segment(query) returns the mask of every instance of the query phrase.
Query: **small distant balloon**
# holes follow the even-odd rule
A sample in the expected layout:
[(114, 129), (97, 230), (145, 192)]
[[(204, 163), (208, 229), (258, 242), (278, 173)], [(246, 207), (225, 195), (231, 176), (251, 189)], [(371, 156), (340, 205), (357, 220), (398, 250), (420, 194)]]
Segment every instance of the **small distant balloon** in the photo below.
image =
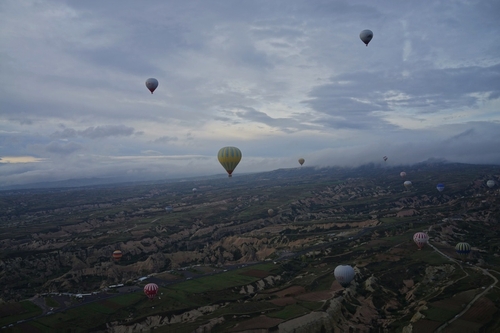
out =
[(298, 161), (301, 166), (304, 164), (305, 160), (304, 158), (299, 158)]
[(153, 283), (148, 283), (144, 288), (144, 292), (149, 299), (152, 300), (157, 295), (158, 291), (159, 288), (157, 284)]
[(154, 78), (148, 78), (145, 83), (148, 90), (150, 90), (151, 94), (155, 91), (158, 86), (158, 80)]
[(429, 237), (426, 233), (422, 232), (418, 232), (414, 234), (413, 239), (415, 243), (416, 243), (419, 249), (419, 250), (428, 242), (429, 238)]
[(122, 255), (122, 251), (118, 250), (115, 250), (112, 255), (113, 259), (118, 261), (119, 260), (121, 259)]
[(461, 242), (457, 244), (455, 248), (456, 251), (459, 256), (465, 259), (471, 251), (471, 247), (468, 243), (462, 242)]
[(193, 188), (192, 191), (194, 193), (198, 192), (197, 191), (197, 188)]
[(387, 156), (383, 156), (383, 160), (386, 161), (387, 161), (388, 157)]
[(439, 192), (442, 192), (443, 191), (445, 187), (444, 184), (440, 183), (436, 185), (436, 187)]
[(495, 185), (495, 181), (493, 180), (488, 180), (486, 184), (489, 188), (493, 188)]
[(412, 182), (410, 181), (405, 181), (403, 185), (408, 189), (412, 187)]
[(400, 175), (402, 178), (406, 177), (406, 172), (401, 172)]
[(268, 209), (268, 212), (269, 216), (273, 216), (274, 214), (274, 210), (272, 209)]
[(340, 283), (342, 287), (346, 288), (348, 287), (355, 276), (355, 272), (353, 268), (351, 266), (347, 265), (338, 265), (334, 270), (334, 275), (336, 280)]
[(361, 32), (359, 36), (360, 38), (367, 47), (373, 37), (373, 33), (372, 31), (367, 29), (362, 31)]

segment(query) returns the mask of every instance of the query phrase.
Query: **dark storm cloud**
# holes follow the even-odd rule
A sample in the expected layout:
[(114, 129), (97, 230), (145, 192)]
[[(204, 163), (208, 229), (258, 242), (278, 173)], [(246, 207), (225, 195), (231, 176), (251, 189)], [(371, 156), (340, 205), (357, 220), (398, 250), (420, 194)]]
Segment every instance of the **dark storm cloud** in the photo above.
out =
[[(161, 70), (158, 67), (143, 61), (143, 57), (135, 52), (129, 52), (118, 50), (113, 48), (111, 49), (87, 50), (70, 50), (82, 60), (87, 61), (96, 65), (104, 67), (109, 70), (113, 68), (118, 69), (123, 72), (140, 75), (146, 73), (157, 73)], [(82, 84), (87, 86), (91, 84), (95, 86), (98, 81), (94, 80), (91, 82), (82, 82)], [(106, 86), (107, 82), (102, 82), (102, 87)], [(75, 82), (71, 83), (75, 85)]]
[(295, 39), (298, 37), (304, 36), (304, 31), (298, 27), (284, 26), (273, 26), (277, 23), (272, 21), (270, 25), (265, 24), (268, 23), (264, 21), (264, 26), (259, 27), (255, 27), (251, 30), (251, 34), (256, 37), (261, 38), (270, 38), (268, 37), (280, 38)]
[(57, 138), (62, 139), (73, 138), (78, 136), (78, 131), (75, 130), (70, 128), (66, 128), (61, 131), (58, 131), (51, 134), (51, 138)]
[(84, 130), (78, 131), (70, 128), (66, 128), (62, 131), (57, 131), (50, 135), (53, 138), (61, 138), (59, 139), (73, 138), (79, 136), (87, 138), (94, 139), (116, 136), (131, 136), (134, 132), (134, 128), (121, 125), (106, 125), (102, 126), (90, 127)]
[(20, 124), (21, 125), (32, 125), (33, 123), (34, 122), (30, 119), (16, 118), (10, 118), (9, 121), (16, 122)]
[(339, 129), (343, 129), (341, 128), (350, 129), (364, 130), (369, 129), (373, 130), (380, 129), (394, 129), (397, 127), (375, 115), (369, 114), (362, 114), (360, 115), (351, 115), (347, 117), (329, 117), (331, 116), (320, 117), (316, 119), (311, 121), (312, 122), (319, 125)]
[(311, 128), (311, 126), (300, 122), (293, 118), (273, 118), (265, 113), (250, 107), (245, 107), (241, 106), (236, 109), (240, 110), (233, 113), (240, 118), (248, 121), (265, 124), (266, 125), (277, 128), (287, 133), (292, 133), (297, 131), (300, 129), (304, 129)]
[(152, 143), (159, 144), (166, 143), (174, 141), (176, 141), (179, 139), (176, 137), (162, 136), (152, 141)]
[(74, 153), (74, 152), (82, 149), (84, 147), (80, 144), (75, 142), (64, 143), (58, 142), (52, 142), (46, 146), (45, 150), (50, 153), (53, 153), (63, 155), (68, 155)]
[(475, 130), (474, 128), (470, 128), (458, 134), (453, 136), (448, 139), (444, 140), (444, 142), (452, 142), (457, 140), (474, 136), (475, 132)]
[(248, 107), (240, 107), (238, 108), (242, 110), (240, 111), (236, 111), (234, 112), (238, 117), (255, 122), (267, 124), (267, 125), (272, 126), (280, 125), (280, 122), (284, 120), (282, 119), (276, 119), (269, 117), (266, 113), (259, 111), (255, 110), (254, 108)]
[(134, 128), (121, 125), (106, 125), (104, 126), (90, 127), (80, 132), (83, 137), (92, 138), (90, 139), (102, 138), (112, 136), (131, 136), (134, 132)]
[(429, 145), (427, 153), (431, 156), (438, 157), (444, 157), (449, 160), (478, 164), (486, 163), (491, 164), (500, 164), (500, 156), (498, 153), (500, 145), (500, 122), (470, 122), (461, 125), (447, 126), (449, 128), (458, 128), (469, 127), (468, 129), (439, 142)]
[(416, 109), (420, 113), (434, 113), (454, 108), (475, 106), (479, 102), (481, 97), (473, 94), (486, 94), (489, 98), (500, 95), (500, 64), (487, 67), (479, 67), (475, 66), (460, 68), (434, 69), (414, 69), (405, 75), (387, 72), (362, 72), (341, 74), (332, 78), (330, 83), (316, 87), (308, 95), (312, 98), (303, 102), (316, 111), (333, 116), (344, 117), (345, 122), (334, 122), (339, 126), (353, 127), (351, 125), (366, 122), (363, 118), (367, 117), (367, 121), (382, 124), (386, 122), (373, 112), (380, 111), (393, 111), (399, 108), (410, 109)]
[[(388, 89), (403, 92), (413, 97), (416, 102), (422, 102), (428, 99), (440, 108), (447, 108), (459, 106), (471, 106), (478, 101), (476, 98), (471, 98), (466, 94), (477, 93), (489, 93), (498, 94), (500, 91), (500, 64), (487, 67), (479, 67), (475, 66), (459, 68), (439, 69), (434, 69), (418, 71), (411, 74), (409, 78), (401, 78), (394, 83), (384, 82)], [(410, 102), (410, 107), (414, 104)]]
[(215, 116), (213, 119), (217, 121), (228, 122), (232, 121), (231, 120), (231, 118), (219, 116)]

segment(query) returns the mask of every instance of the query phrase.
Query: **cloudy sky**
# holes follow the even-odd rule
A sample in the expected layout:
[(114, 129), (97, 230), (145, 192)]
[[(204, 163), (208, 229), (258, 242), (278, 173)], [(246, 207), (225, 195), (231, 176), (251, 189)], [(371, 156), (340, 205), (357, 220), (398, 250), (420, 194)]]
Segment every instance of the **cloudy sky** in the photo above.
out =
[[(5, 0), (0, 3), (0, 186), (87, 177), (124, 177), (131, 180), (152, 179), (219, 174), (224, 172), (215, 155), (222, 146), (235, 146), (241, 149), (243, 158), (235, 173), (264, 171), (298, 166), (297, 158), (304, 157), (308, 166), (353, 166), (370, 162), (382, 163), (382, 156), (387, 155), (389, 165), (411, 164), (434, 157), (459, 162), (500, 164), (500, 1), (366, 1), (304, 0), (119, 1)], [(358, 37), (363, 29), (371, 29), (375, 36), (367, 48)], [(152, 96), (144, 85), (148, 77), (158, 78), (159, 86)]]

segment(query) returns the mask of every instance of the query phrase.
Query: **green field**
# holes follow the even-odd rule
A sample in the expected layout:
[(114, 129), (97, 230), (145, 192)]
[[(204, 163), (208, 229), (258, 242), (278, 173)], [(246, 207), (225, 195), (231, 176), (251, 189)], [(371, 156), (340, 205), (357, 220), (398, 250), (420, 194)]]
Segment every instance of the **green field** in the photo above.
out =
[(439, 307), (428, 306), (428, 310), (423, 310), (422, 312), (428, 320), (432, 320), (440, 322), (445, 322), (453, 318), (457, 313), (456, 311), (443, 308)]
[(41, 314), (43, 312), (39, 307), (28, 301), (23, 301), (16, 303), (8, 303), (0, 304), (0, 327), (6, 325), (22, 320), (36, 316)]
[(271, 312), (267, 315), (270, 317), (278, 318), (286, 320), (292, 319), (310, 312), (310, 310), (309, 309), (297, 304), (292, 304), (294, 305), (289, 305), (287, 306), (283, 309), (279, 311), (273, 312)]

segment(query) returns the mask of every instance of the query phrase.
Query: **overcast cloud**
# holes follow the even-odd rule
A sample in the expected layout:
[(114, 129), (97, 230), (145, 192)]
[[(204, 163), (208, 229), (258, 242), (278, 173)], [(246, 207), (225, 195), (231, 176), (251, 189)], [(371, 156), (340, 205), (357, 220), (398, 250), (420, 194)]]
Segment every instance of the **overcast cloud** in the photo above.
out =
[[(85, 177), (124, 177), (131, 180), (207, 175), (224, 173), (216, 158), (217, 151), (224, 146), (238, 146), (244, 156), (235, 173), (264, 171), (298, 166), (297, 158), (304, 157), (308, 166), (353, 166), (372, 162), (379, 163), (386, 154), (391, 165), (405, 165), (433, 158), (470, 163), (500, 163), (500, 1), (434, 1), (430, 2), (289, 0), (215, 1), (93, 1), (7, 0), (0, 3), (0, 186)], [(375, 36), (367, 48), (359, 39), (359, 31), (370, 28)], [(151, 95), (143, 83), (148, 77), (158, 78), (159, 88)]]

